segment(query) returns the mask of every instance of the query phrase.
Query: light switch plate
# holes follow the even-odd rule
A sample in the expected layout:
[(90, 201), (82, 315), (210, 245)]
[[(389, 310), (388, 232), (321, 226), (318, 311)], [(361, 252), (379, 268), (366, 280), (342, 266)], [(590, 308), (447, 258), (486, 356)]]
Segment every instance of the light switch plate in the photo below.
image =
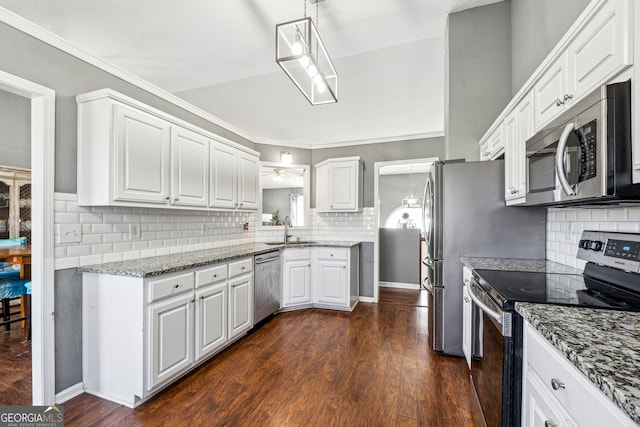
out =
[(80, 243), (82, 240), (82, 231), (81, 224), (59, 224), (58, 242), (62, 244), (67, 243)]

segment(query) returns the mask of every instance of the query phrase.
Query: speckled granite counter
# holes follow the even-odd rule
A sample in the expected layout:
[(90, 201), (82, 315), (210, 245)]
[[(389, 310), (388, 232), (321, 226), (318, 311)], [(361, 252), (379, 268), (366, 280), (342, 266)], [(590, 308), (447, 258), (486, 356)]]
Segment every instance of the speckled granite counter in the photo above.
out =
[(516, 310), (574, 365), (609, 398), (636, 422), (640, 424), (640, 313), (525, 303), (516, 303)]
[(168, 255), (131, 260), (78, 267), (80, 272), (136, 277), (150, 277), (220, 262), (224, 262), (246, 257), (252, 256), (287, 247), (342, 247), (349, 248), (360, 244), (360, 242), (347, 242), (320, 241), (316, 242), (294, 243), (287, 245), (270, 245), (262, 243), (239, 245)]
[(501, 270), (512, 271), (535, 272), (540, 272), (558, 274), (570, 274), (581, 275), (582, 271), (576, 268), (568, 266), (551, 261), (546, 260), (524, 259), (492, 258), (479, 258), (461, 257), (460, 260), (466, 266), (472, 269)]

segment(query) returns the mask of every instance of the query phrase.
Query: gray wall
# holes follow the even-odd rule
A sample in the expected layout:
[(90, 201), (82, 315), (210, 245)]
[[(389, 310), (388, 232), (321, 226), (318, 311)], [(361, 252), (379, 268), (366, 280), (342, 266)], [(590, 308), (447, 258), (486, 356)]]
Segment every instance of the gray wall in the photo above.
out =
[(511, 47), (510, 2), (501, 2), (451, 14), (448, 18), (448, 28), (445, 51), (445, 142), (447, 159), (463, 158), (469, 160), (479, 160), (479, 149), (478, 142), (495, 119), (511, 99)]
[[(374, 163), (376, 162), (435, 157), (444, 158), (444, 138), (430, 138), (427, 139), (371, 144), (312, 150), (312, 166), (329, 158), (359, 156), (364, 163), (364, 207), (374, 207)], [(315, 207), (315, 168), (312, 168), (313, 177), (312, 182), (312, 207)]]
[(374, 270), (374, 242), (362, 242), (360, 246), (360, 273), (359, 296), (372, 297), (374, 296), (373, 282)]
[(517, 92), (541, 63), (591, 0), (511, 0), (511, 10), (512, 44), (511, 48), (512, 62), (512, 96)]
[(387, 229), (379, 228), (380, 246), (379, 260), (380, 258), (379, 281), (414, 284), (420, 285), (420, 268), (421, 264), (420, 255), (420, 231), (417, 229)]
[(0, 90), (0, 166), (7, 166), (31, 169), (31, 144), (30, 137), (31, 133), (30, 128), (31, 121), (30, 100), (8, 92)]
[(82, 276), (74, 268), (65, 270), (59, 270), (55, 272), (55, 356), (55, 391), (59, 392), (82, 381)]
[(378, 180), (380, 219), (382, 225), (390, 213), (395, 209), (401, 206), (401, 200), (408, 195), (411, 189), (415, 196), (422, 198), (427, 177), (427, 173), (417, 173), (412, 176), (408, 174), (394, 175), (381, 175)]

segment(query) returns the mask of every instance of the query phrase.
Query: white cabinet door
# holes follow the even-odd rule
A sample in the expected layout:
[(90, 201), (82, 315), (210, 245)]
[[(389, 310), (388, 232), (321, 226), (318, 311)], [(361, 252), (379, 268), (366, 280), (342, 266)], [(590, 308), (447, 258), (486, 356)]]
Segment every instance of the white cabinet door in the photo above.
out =
[(284, 265), (283, 296), (283, 308), (299, 305), (312, 304), (311, 287), (311, 259), (305, 260), (297, 260), (285, 261)]
[(503, 125), (505, 144), (505, 200), (509, 200), (518, 197), (516, 186), (517, 174), (516, 170), (517, 164), (516, 156), (517, 154), (517, 128), (515, 111), (513, 111), (503, 120)]
[(330, 198), (331, 198), (329, 186), (329, 168), (327, 164), (320, 166), (316, 166), (316, 208), (318, 212), (329, 212), (331, 203)]
[(534, 87), (535, 99), (535, 129), (538, 131), (554, 118), (564, 111), (571, 102), (572, 98), (569, 80), (569, 74), (568, 55), (565, 51), (542, 76)]
[(196, 292), (196, 311), (195, 316), (196, 320), (195, 341), (196, 361), (213, 352), (225, 344), (227, 340), (227, 300), (228, 286), (226, 281), (216, 285), (208, 286)]
[(237, 208), (237, 182), (238, 178), (237, 163), (237, 150), (219, 142), (212, 142), (211, 146), (210, 175), (210, 206), (220, 208)]
[(248, 153), (240, 152), (238, 156), (238, 209), (257, 209), (259, 196), (258, 192), (259, 184), (259, 158)]
[(209, 140), (201, 135), (183, 128), (172, 127), (171, 138), (171, 157), (172, 161), (171, 172), (172, 179), (171, 194), (171, 203), (176, 205), (207, 207), (208, 203), (209, 161)]
[(193, 363), (193, 292), (164, 301), (149, 306), (149, 323), (150, 351), (151, 363), (149, 363), (148, 386), (149, 390), (181, 373)]
[(525, 394), (523, 397), (523, 404), (522, 423), (523, 427), (548, 427), (552, 426), (557, 427), (579, 427), (559, 406), (553, 397), (546, 391), (539, 378), (533, 373), (530, 370), (526, 377)]
[(353, 210), (357, 209), (357, 181), (358, 177), (357, 164), (353, 162), (338, 162), (329, 164), (329, 172), (330, 210)]
[(349, 289), (347, 263), (340, 261), (318, 261), (314, 283), (314, 303), (335, 305), (342, 306), (349, 306)]
[(490, 159), (495, 159), (504, 151), (505, 147), (505, 139), (503, 136), (502, 127), (498, 127), (491, 135), (488, 140), (488, 144), (489, 156)]
[(228, 338), (232, 339), (240, 335), (252, 327), (252, 309), (253, 294), (252, 277), (251, 273), (233, 278), (229, 280), (229, 313)]
[(533, 134), (533, 93), (529, 93), (522, 100), (506, 118), (503, 123), (504, 128), (505, 150), (505, 199), (508, 205), (514, 205), (526, 202), (527, 181), (526, 158), (526, 142)]
[(170, 161), (170, 127), (168, 122), (146, 114), (142, 112), (119, 105), (114, 105), (115, 121), (115, 172), (114, 199), (128, 201), (168, 204), (170, 194), (169, 187)]
[(631, 42), (630, 19), (630, 0), (609, 0), (600, 4), (600, 9), (594, 17), (590, 20), (571, 44), (568, 49), (570, 70), (572, 70), (573, 94), (576, 99), (586, 95), (599, 86), (605, 83), (623, 69), (632, 64)]
[(462, 349), (469, 368), (471, 368), (472, 346), (472, 312), (473, 304), (468, 292), (467, 286), (463, 286), (463, 330)]

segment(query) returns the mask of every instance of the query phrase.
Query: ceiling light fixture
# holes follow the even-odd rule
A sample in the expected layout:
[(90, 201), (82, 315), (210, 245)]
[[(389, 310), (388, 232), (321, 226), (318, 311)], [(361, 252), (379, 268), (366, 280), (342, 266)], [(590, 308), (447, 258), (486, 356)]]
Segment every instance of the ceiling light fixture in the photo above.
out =
[(338, 77), (336, 71), (320, 37), (316, 26), (318, 22), (318, 3), (324, 0), (307, 0), (316, 4), (316, 24), (306, 14), (306, 0), (304, 0), (304, 18), (276, 25), (276, 61), (312, 105), (317, 105), (337, 102), (338, 92)]
[(281, 161), (282, 163), (291, 164), (293, 161), (292, 154), (289, 152), (281, 152)]
[(273, 175), (272, 180), (275, 182), (283, 182), (288, 179), (288, 174), (287, 170), (281, 169), (274, 169), (273, 171)]

